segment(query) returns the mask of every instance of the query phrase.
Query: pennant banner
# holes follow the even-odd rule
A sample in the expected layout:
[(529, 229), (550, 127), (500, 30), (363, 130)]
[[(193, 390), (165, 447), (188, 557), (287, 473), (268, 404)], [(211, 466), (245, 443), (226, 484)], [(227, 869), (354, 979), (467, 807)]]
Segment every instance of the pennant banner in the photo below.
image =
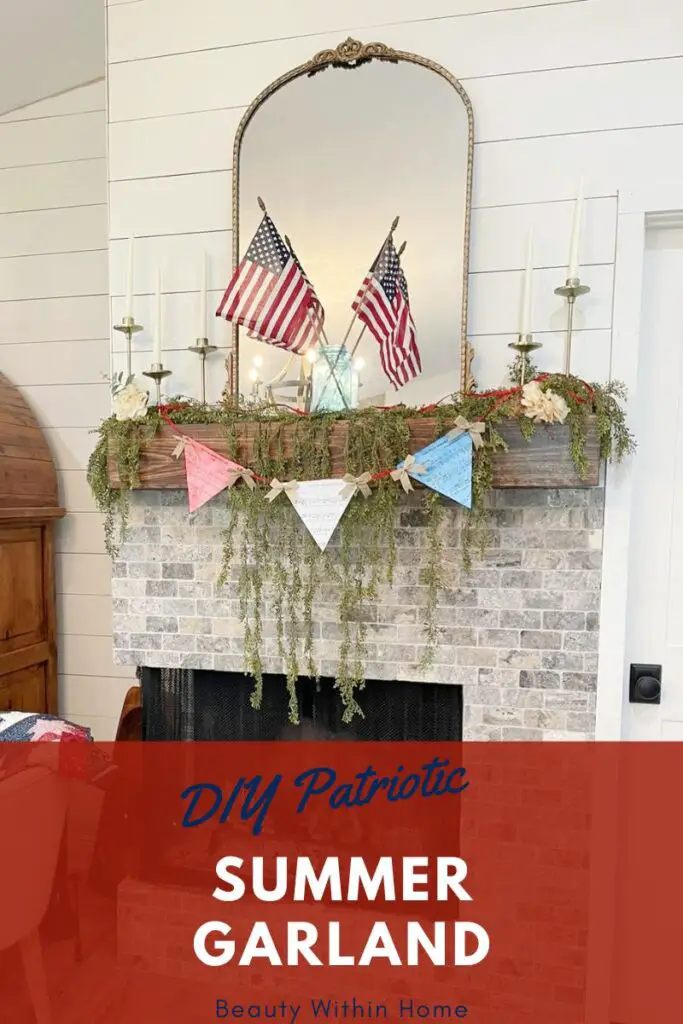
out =
[(245, 472), (242, 466), (222, 456), (203, 445), (191, 439), (186, 439), (184, 447), (185, 463), (188, 493), (189, 512), (193, 512), (206, 503), (231, 484)]
[(416, 469), (422, 469), (418, 476), (407, 463), (402, 463), (409, 475), (431, 489), (468, 508), (472, 507), (472, 470), (473, 440), (470, 433), (462, 432), (454, 439), (446, 435), (427, 446), (415, 454)]
[(286, 491), (288, 497), (321, 551), (325, 550), (352, 497), (352, 491), (343, 479), (325, 479), (309, 481), (299, 481), (295, 489)]

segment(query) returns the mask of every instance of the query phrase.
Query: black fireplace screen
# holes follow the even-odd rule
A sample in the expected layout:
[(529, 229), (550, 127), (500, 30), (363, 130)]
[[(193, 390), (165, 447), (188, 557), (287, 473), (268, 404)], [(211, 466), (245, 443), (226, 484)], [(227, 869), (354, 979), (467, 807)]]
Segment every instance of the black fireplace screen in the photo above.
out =
[(462, 737), (462, 688), (454, 685), (369, 680), (357, 698), (365, 717), (356, 716), (350, 724), (343, 724), (340, 696), (331, 679), (324, 678), (318, 681), (302, 678), (297, 683), (300, 726), (291, 726), (288, 721), (288, 697), (284, 677), (277, 675), (264, 676), (262, 709), (256, 712), (249, 703), (254, 680), (242, 674), (196, 670), (142, 668), (141, 673), (144, 740), (254, 741), (277, 740), (444, 741), (459, 741)]

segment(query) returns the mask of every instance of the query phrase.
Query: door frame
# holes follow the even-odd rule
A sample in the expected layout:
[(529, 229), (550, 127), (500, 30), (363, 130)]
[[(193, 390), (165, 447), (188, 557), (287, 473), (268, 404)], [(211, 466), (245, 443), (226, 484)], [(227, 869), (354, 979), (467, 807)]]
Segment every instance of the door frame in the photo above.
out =
[[(683, 181), (657, 183), (644, 187), (618, 190), (615, 272), (610, 362), (610, 379), (623, 381), (628, 391), (627, 420), (637, 440), (640, 426), (648, 412), (639, 401), (637, 388), (639, 368), (644, 255), (648, 227), (683, 227)], [(628, 459), (623, 465), (607, 465), (606, 472), (596, 716), (595, 740), (616, 741), (623, 739), (625, 718), (625, 699), (627, 690), (626, 631), (629, 588), (629, 555), (631, 539), (631, 509), (634, 496), (632, 469)]]
[[(623, 381), (628, 391), (628, 422), (637, 441), (640, 425), (649, 412), (639, 400), (637, 385), (641, 344), (641, 317), (646, 234), (649, 227), (683, 226), (683, 181), (618, 189), (614, 287), (609, 379)], [(595, 738), (601, 741), (622, 741), (624, 734), (627, 685), (626, 649), (632, 502), (634, 497), (632, 466), (629, 459), (622, 465), (607, 465), (605, 476), (605, 497)], [(585, 1024), (608, 1024), (612, 995), (612, 970), (605, 972), (605, 960), (612, 964), (615, 947), (616, 894), (613, 886), (615, 858), (617, 854), (619, 773), (618, 750), (615, 746), (606, 771), (597, 782), (592, 809), (594, 821), (598, 823), (592, 840), (589, 893), (588, 963)]]

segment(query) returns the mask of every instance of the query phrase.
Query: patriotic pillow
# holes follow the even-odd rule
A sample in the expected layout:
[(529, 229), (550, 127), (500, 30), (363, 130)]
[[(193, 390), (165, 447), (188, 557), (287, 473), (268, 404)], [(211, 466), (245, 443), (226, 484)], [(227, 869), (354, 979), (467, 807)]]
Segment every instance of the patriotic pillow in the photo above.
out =
[(91, 730), (54, 716), (11, 711), (9, 712), (0, 712), (0, 742), (92, 742)]

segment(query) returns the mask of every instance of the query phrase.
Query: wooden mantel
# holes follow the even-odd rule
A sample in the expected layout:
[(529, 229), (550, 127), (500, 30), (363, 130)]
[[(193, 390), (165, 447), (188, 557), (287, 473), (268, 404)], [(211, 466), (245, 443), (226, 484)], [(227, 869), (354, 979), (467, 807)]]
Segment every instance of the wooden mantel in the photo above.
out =
[[(493, 470), (493, 487), (498, 488), (572, 488), (597, 486), (599, 479), (599, 446), (593, 425), (589, 430), (585, 451), (589, 466), (588, 476), (582, 479), (577, 473), (570, 456), (570, 427), (561, 425), (538, 426), (529, 441), (523, 439), (516, 421), (497, 426), (509, 447), (509, 451), (495, 454)], [(152, 440), (141, 445), (139, 472), (141, 489), (186, 489), (184, 459), (173, 457), (179, 438), (169, 427), (163, 426)], [(182, 432), (225, 456), (229, 455), (225, 430), (218, 424), (182, 425)], [(345, 473), (344, 455), (347, 423), (340, 421), (332, 426), (330, 447), (331, 461), (331, 476), (340, 477)], [(408, 421), (411, 432), (410, 452), (414, 454), (434, 439), (435, 419), (424, 417)], [(246, 422), (239, 441), (238, 461), (248, 468), (257, 426)], [(115, 460), (111, 457), (109, 465), (110, 480), (113, 487), (121, 486)], [(288, 452), (288, 427), (283, 427), (282, 436), (285, 457)]]

